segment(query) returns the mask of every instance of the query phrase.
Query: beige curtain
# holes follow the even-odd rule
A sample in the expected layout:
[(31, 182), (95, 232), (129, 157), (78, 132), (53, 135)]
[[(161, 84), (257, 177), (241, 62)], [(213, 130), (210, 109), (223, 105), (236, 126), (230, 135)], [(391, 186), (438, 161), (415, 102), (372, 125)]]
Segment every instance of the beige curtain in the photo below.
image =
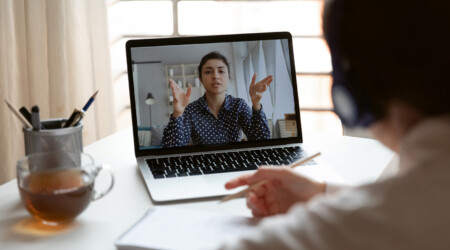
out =
[(41, 119), (54, 118), (68, 118), (75, 107), (80, 109), (95, 91), (99, 90), (96, 100), (87, 112), (84, 118), (83, 139), (84, 145), (91, 143), (115, 131), (115, 117), (108, 38), (106, 5), (105, 0), (0, 0), (0, 150), (0, 184), (15, 178), (15, 162), (24, 155), (24, 149), (22, 125), (19, 121), (6, 106), (4, 99), (8, 100), (17, 108), (24, 106), (30, 109), (34, 105), (40, 105)]

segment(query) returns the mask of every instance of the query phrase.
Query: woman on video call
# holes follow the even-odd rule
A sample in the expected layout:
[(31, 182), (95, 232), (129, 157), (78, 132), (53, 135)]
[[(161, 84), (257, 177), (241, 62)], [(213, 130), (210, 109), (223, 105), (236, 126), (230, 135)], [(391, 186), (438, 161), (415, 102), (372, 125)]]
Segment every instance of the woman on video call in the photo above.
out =
[(333, 102), (338, 115), (348, 127), (366, 126), (378, 140), (398, 154), (399, 162), (396, 173), (372, 183), (356, 187), (339, 187), (313, 181), (289, 169), (261, 167), (257, 172), (229, 181), (226, 185), (228, 189), (250, 185), (265, 179), (265, 184), (247, 193), (247, 205), (255, 217), (265, 217), (255, 230), (235, 240), (230, 240), (220, 249), (307, 249), (312, 250), (343, 249), (347, 250), (380, 249), (408, 250), (415, 249), (450, 249), (450, 76), (448, 72), (450, 53), (450, 2), (446, 0), (432, 0), (419, 2), (404, 0), (335, 0), (325, 2), (323, 24), (325, 37), (330, 49), (333, 67)]
[(226, 94), (230, 77), (230, 66), (226, 57), (218, 52), (211, 52), (203, 57), (198, 67), (199, 77), (206, 92), (201, 98), (189, 104), (191, 89), (190, 85), (185, 93), (171, 78), (170, 81), (170, 86), (173, 93), (173, 106), (174, 110), (171, 116), (168, 124), (164, 131), (162, 142), (162, 147), (177, 147), (184, 146), (191, 142), (194, 144), (217, 144), (241, 141), (241, 130), (245, 133), (249, 141), (255, 140), (270, 139), (270, 133), (268, 123), (260, 101), (263, 94), (273, 80), (271, 75), (256, 83), (256, 73), (253, 77), (250, 85), (249, 92), (252, 104), (252, 108), (249, 107), (243, 99), (233, 97), (233, 96)]

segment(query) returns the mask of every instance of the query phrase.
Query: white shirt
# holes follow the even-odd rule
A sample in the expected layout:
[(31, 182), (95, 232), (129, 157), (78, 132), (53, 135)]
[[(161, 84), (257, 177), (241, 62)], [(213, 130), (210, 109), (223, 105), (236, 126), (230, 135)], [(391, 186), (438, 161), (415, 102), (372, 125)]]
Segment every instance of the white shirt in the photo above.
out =
[(336, 193), (328, 195), (321, 195), (306, 203), (296, 205), (287, 214), (265, 218), (254, 231), (233, 242), (227, 242), (221, 249), (349, 249), (393, 249), (397, 250), (408, 249), (450, 249), (450, 116), (443, 116), (425, 120), (411, 129), (402, 142), (399, 152), (399, 159), (400, 163), (398, 175), (375, 183), (354, 188), (348, 188)]

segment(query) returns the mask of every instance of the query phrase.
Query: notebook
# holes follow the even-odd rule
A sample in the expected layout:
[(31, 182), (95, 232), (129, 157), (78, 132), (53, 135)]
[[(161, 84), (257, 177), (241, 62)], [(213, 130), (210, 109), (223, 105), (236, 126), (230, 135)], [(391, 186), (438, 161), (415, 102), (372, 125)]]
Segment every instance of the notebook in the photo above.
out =
[(192, 210), (160, 206), (156, 206), (148, 210), (144, 216), (118, 238), (115, 243), (117, 249), (125, 250), (138, 249), (214, 249), (218, 247), (228, 240), (232, 240), (241, 235), (251, 232), (260, 221), (255, 218), (205, 211)]
[[(292, 35), (287, 32), (261, 33), (130, 40), (126, 44), (126, 50), (135, 155), (141, 173), (153, 201), (158, 202), (224, 196), (240, 190), (225, 190), (224, 185), (227, 181), (240, 175), (254, 172), (262, 165), (272, 165), (276, 167), (289, 164), (309, 155), (308, 148), (303, 142), (298, 95), (298, 88), (293, 54)], [(318, 180), (342, 182), (342, 178), (320, 158), (295, 169), (305, 175)], [(199, 65), (203, 57), (211, 53), (221, 55), (224, 59), (216, 59), (226, 70), (226, 84), (221, 80), (218, 89), (212, 89), (208, 82), (210, 72), (205, 71), (207, 65), (199, 70)], [(261, 111), (253, 111), (249, 89), (255, 73), (257, 82), (271, 75), (274, 79), (261, 96)], [(172, 112), (181, 110), (175, 104), (170, 82), (175, 82), (177, 89), (186, 95), (190, 92), (186, 107), (180, 117), (173, 117)], [(207, 104), (207, 95), (225, 93), (224, 103), (217, 115), (212, 112)], [(217, 75), (224, 74), (216, 70)]]

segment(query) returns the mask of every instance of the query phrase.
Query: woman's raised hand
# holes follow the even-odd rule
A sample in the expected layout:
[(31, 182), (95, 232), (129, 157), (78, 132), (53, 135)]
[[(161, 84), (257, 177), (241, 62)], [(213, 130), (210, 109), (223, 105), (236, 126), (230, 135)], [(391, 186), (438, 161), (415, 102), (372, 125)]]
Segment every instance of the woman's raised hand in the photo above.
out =
[(260, 110), (261, 108), (260, 100), (261, 100), (263, 94), (267, 89), (273, 80), (273, 76), (271, 75), (256, 83), (256, 74), (254, 74), (252, 78), (252, 81), (250, 85), (249, 92), (253, 106), (254, 111), (255, 110)]
[(172, 91), (173, 95), (173, 106), (174, 110), (172, 116), (175, 118), (179, 117), (183, 114), (184, 110), (189, 103), (191, 92), (191, 86), (189, 86), (186, 92), (186, 93), (171, 79), (169, 79), (170, 83), (170, 87)]
[(259, 182), (265, 180), (266, 183), (248, 192), (246, 196), (247, 200), (247, 207), (252, 210), (252, 214), (256, 217), (263, 217), (278, 214), (286, 213), (293, 204), (300, 202), (306, 202), (314, 196), (325, 192), (326, 184), (317, 182), (300, 175), (290, 169), (281, 167), (260, 167), (256, 173), (244, 175), (228, 181), (225, 185), (225, 189), (232, 189), (241, 186), (251, 185)]

